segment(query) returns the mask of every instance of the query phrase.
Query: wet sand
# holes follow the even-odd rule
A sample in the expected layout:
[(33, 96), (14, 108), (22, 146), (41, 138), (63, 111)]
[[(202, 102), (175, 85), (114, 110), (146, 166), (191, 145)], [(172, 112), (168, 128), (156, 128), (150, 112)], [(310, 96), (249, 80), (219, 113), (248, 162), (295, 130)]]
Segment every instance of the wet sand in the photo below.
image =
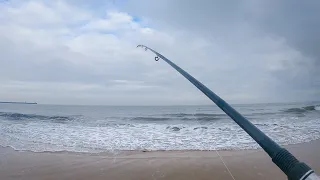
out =
[[(140, 152), (136, 151), (128, 152), (123, 152), (116, 154), (103, 153), (99, 154), (73, 153), (63, 152), (52, 153), (48, 152), (43, 153), (25, 152), (14, 151), (12, 148), (0, 148), (0, 179), (3, 180), (85, 180), (159, 180), (167, 180), (171, 179), (178, 180), (232, 180), (232, 178), (218, 155), (216, 151), (174, 151)], [(269, 157), (261, 150), (243, 150), (239, 151), (218, 151), (221, 156), (236, 180), (254, 180), (259, 179), (264, 180), (268, 179), (281, 180), (286, 179), (286, 176), (274, 165)], [(320, 175), (320, 140), (288, 146), (286, 147), (300, 160), (305, 162)]]

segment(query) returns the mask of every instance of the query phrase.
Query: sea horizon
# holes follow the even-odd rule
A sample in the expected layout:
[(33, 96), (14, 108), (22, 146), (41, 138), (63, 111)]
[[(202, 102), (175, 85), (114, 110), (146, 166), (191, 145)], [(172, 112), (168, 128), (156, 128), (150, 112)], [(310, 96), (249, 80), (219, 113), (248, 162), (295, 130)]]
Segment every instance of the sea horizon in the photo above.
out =
[[(142, 105), (136, 104), (73, 104), (55, 103), (43, 103), (35, 101), (39, 105), (47, 105), (66, 106), (116, 106), (129, 106), (127, 107), (135, 106), (139, 107), (152, 106), (156, 107), (158, 106), (162, 107), (160, 106), (216, 106), (216, 104), (212, 102), (213, 103), (201, 104), (140, 104)], [(232, 106), (237, 105), (250, 105), (269, 104), (288, 104), (307, 103), (320, 103), (320, 100), (306, 100), (302, 101), (288, 101), (270, 102), (252, 102), (234, 103), (231, 102), (225, 101)]]

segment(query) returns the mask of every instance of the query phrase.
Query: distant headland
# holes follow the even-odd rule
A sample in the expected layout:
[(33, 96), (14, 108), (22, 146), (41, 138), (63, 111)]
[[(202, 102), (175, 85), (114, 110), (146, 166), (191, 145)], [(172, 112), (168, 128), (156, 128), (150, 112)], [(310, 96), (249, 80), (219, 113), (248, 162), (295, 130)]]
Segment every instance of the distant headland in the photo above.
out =
[(6, 102), (0, 101), (0, 104), (38, 104), (35, 102)]

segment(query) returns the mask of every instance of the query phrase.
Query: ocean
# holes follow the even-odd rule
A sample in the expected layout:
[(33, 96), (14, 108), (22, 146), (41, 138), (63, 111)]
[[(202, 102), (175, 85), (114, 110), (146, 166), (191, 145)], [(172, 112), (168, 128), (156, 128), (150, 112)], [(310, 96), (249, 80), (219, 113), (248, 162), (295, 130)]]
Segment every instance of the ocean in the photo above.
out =
[[(210, 106), (81, 106), (47, 105), (0, 104), (0, 146), (13, 148), (17, 150), (25, 150), (37, 152), (48, 151), (52, 152), (61, 151), (96, 153), (105, 152), (115, 152), (121, 150), (199, 150), (254, 149), (259, 147), (250, 136), (249, 136), (223, 112), (214, 105)], [(274, 140), (282, 145), (293, 144), (315, 140), (320, 138), (320, 102), (311, 103), (298, 103), (234, 105), (233, 107)]]

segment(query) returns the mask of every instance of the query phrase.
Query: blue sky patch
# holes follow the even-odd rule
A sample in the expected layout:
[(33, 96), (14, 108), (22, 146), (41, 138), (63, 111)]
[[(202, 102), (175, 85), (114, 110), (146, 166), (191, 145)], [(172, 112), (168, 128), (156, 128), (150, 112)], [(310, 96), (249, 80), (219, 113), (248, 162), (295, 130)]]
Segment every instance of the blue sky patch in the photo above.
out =
[(134, 22), (138, 23), (142, 21), (141, 20), (139, 17), (133, 16), (132, 18), (133, 22)]

